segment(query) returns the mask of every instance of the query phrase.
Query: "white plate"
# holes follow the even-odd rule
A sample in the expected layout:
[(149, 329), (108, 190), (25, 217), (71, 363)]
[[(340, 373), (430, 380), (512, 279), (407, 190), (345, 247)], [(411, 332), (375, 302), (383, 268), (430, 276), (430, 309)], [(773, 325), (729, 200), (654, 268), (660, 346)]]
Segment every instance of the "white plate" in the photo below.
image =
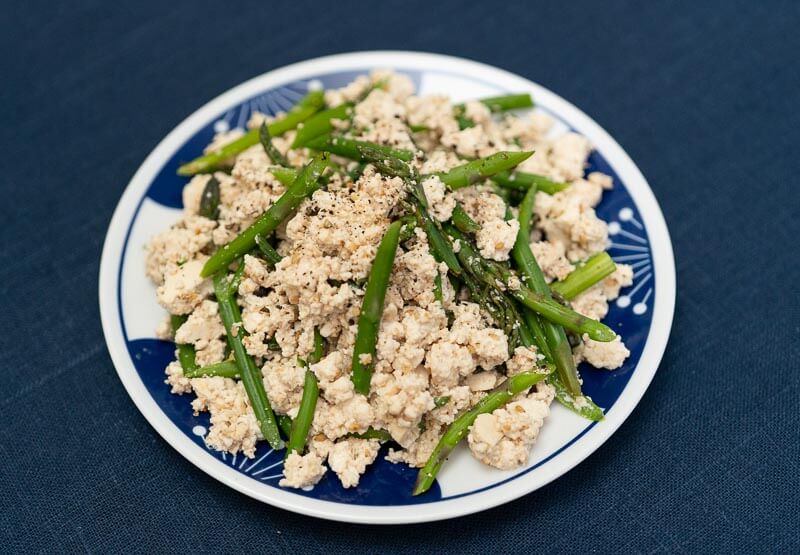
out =
[[(669, 234), (660, 209), (647, 182), (623, 149), (598, 125), (570, 103), (537, 84), (503, 70), (467, 60), (434, 54), (403, 52), (366, 52), (331, 56), (298, 63), (256, 77), (219, 96), (195, 112), (164, 138), (136, 172), (117, 206), (108, 231), (101, 260), (99, 294), (102, 322), (108, 348), (118, 373), (136, 406), (164, 439), (200, 469), (238, 491), (275, 506), (315, 517), (362, 523), (413, 523), (448, 518), (480, 511), (520, 497), (561, 476), (601, 446), (632, 412), (655, 374), (666, 345), (672, 321), (675, 297), (674, 262)], [(584, 388), (606, 411), (606, 420), (596, 425), (581, 419), (555, 403), (526, 468), (505, 472), (480, 465), (462, 449), (451, 457), (431, 493), (413, 499), (408, 493), (416, 471), (380, 460), (363, 477), (361, 487), (344, 491), (330, 471), (318, 486), (306, 492), (278, 488), (282, 454), (260, 446), (253, 461), (209, 451), (202, 440), (207, 428), (207, 416), (192, 417), (188, 397), (169, 395), (162, 370), (172, 355), (173, 345), (153, 339), (153, 332), (164, 314), (155, 301), (154, 287), (144, 275), (144, 246), (151, 236), (169, 226), (178, 216), (180, 189), (185, 180), (174, 175), (178, 163), (196, 156), (214, 131), (243, 125), (253, 110), (268, 111), (287, 108), (311, 86), (341, 86), (357, 74), (376, 68), (390, 68), (412, 75), (421, 94), (445, 93), (457, 101), (509, 92), (531, 91), (538, 108), (556, 117), (560, 130), (571, 128), (588, 137), (596, 149), (590, 160), (591, 167), (615, 176), (615, 189), (605, 195), (597, 213), (611, 224), (613, 258), (635, 265), (635, 282), (611, 308), (606, 323), (619, 330), (633, 354), (622, 369), (612, 372), (583, 368)]]

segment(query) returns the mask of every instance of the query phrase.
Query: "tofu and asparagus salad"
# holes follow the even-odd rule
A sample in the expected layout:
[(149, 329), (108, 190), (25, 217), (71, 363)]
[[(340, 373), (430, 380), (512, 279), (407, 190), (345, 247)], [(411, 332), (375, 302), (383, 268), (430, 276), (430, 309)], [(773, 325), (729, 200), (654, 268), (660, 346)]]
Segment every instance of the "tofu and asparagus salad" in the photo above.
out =
[(183, 190), (183, 215), (172, 227), (154, 237), (147, 247), (146, 273), (156, 285), (158, 302), (169, 312), (156, 334), (176, 343), (176, 358), (165, 370), (173, 394), (193, 394), (192, 410), (211, 414), (205, 444), (216, 450), (253, 457), (259, 441), (285, 451), (282, 487), (305, 488), (315, 485), (330, 468), (345, 488), (354, 487), (387, 443), (386, 460), (419, 468), (414, 496), (428, 491), (452, 450), (463, 441), (478, 461), (505, 471), (524, 465), (555, 400), (588, 420), (602, 420), (604, 411), (580, 391), (579, 362), (613, 371), (630, 355), (620, 337), (602, 322), (611, 301), (633, 280), (630, 266), (616, 265), (606, 252), (609, 230), (593, 209), (613, 184), (610, 175), (584, 172), (592, 146), (579, 133), (553, 133), (553, 118), (533, 108), (530, 94), (515, 94), (454, 104), (444, 95), (416, 96), (409, 77), (389, 71), (374, 71), (337, 90), (312, 90), (285, 114), (253, 114), (245, 129), (218, 132), (200, 157), (181, 166), (178, 174), (190, 177)]

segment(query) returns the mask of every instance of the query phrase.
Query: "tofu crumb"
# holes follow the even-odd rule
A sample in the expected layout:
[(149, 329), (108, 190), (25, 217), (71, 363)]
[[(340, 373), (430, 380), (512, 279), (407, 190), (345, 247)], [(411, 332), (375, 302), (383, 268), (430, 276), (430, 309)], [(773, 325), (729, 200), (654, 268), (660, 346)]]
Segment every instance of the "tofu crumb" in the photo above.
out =
[(527, 463), (531, 447), (538, 436), (539, 431), (549, 413), (549, 407), (547, 402), (528, 397), (512, 402), (490, 414), (482, 414), (477, 417), (468, 435), (469, 447), (475, 457), (483, 463), (502, 470), (511, 470)]
[(630, 356), (630, 352), (618, 336), (612, 341), (608, 342), (602, 342), (594, 341), (584, 334), (583, 341), (574, 351), (574, 357), (577, 365), (584, 360), (594, 367), (600, 369), (614, 370), (622, 366), (625, 360)]
[(374, 461), (377, 456), (380, 446), (379, 441), (353, 438), (336, 442), (328, 454), (328, 463), (332, 471), (336, 473), (344, 488), (356, 487), (360, 480), (361, 475), (365, 472), (367, 467)]
[(279, 485), (283, 487), (302, 488), (312, 486), (318, 483), (327, 471), (322, 459), (316, 453), (310, 452), (302, 456), (294, 452), (288, 456), (284, 462), (283, 469), (284, 478), (279, 481)]

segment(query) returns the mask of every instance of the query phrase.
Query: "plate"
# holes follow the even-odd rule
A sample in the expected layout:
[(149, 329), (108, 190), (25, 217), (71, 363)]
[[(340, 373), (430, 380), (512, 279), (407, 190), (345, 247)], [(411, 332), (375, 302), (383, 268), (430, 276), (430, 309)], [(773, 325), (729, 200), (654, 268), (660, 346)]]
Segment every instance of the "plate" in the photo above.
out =
[[(464, 515), (499, 505), (536, 490), (570, 470), (602, 445), (632, 412), (654, 376), (668, 340), (675, 300), (675, 274), (671, 243), (663, 215), (646, 180), (622, 148), (593, 120), (558, 95), (520, 76), (481, 63), (435, 54), (404, 52), (361, 52), (313, 59), (265, 73), (226, 92), (196, 111), (164, 138), (133, 176), (116, 208), (107, 233), (100, 266), (99, 295), (102, 323), (107, 345), (118, 375), (138, 409), (168, 443), (203, 471), (236, 490), (274, 506), (311, 516), (350, 522), (391, 524), (430, 521)], [(591, 424), (555, 403), (525, 468), (504, 472), (481, 465), (463, 447), (452, 455), (431, 491), (417, 498), (409, 495), (417, 470), (383, 461), (382, 453), (363, 477), (358, 488), (344, 489), (331, 471), (311, 490), (295, 490), (279, 488), (283, 454), (261, 442), (253, 460), (209, 450), (202, 439), (208, 428), (208, 415), (193, 416), (188, 396), (171, 395), (164, 381), (164, 368), (174, 355), (174, 345), (154, 338), (154, 330), (165, 314), (156, 301), (154, 286), (144, 275), (144, 245), (155, 234), (169, 227), (178, 218), (184, 179), (175, 174), (179, 164), (195, 157), (217, 132), (244, 126), (253, 110), (271, 113), (286, 109), (310, 89), (340, 87), (374, 68), (390, 68), (411, 76), (419, 94), (448, 93), (455, 101), (529, 90), (538, 107), (556, 118), (558, 130), (572, 129), (588, 137), (595, 147), (587, 171), (601, 171), (614, 177), (615, 188), (605, 194), (596, 212), (609, 223), (613, 259), (634, 265), (634, 282), (612, 305), (605, 322), (623, 336), (632, 356), (616, 371), (581, 368), (585, 391), (607, 412), (605, 421)]]

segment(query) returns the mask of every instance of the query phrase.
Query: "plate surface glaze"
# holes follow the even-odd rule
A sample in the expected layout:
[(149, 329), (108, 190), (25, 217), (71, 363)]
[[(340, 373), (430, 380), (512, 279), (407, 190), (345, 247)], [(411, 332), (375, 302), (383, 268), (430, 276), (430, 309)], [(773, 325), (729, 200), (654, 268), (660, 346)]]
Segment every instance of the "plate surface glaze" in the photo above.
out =
[[(140, 411), (164, 439), (203, 471), (247, 495), (279, 507), (317, 517), (363, 523), (412, 523), (448, 518), (483, 510), (527, 494), (565, 473), (597, 449), (627, 418), (651, 382), (666, 346), (673, 315), (675, 295), (675, 274), (671, 243), (663, 215), (644, 177), (620, 146), (584, 113), (553, 93), (521, 77), (480, 63), (440, 55), (404, 52), (364, 52), (320, 58), (277, 69), (243, 83), (209, 102), (174, 129), (146, 159), (127, 187), (113, 215), (102, 254), (99, 287), (102, 322), (108, 348), (122, 382)], [(172, 395), (164, 381), (164, 368), (174, 356), (174, 344), (154, 339), (154, 330), (165, 314), (156, 302), (155, 287), (144, 274), (144, 247), (152, 236), (169, 227), (179, 216), (182, 188), (187, 179), (176, 175), (178, 165), (197, 156), (216, 132), (244, 126), (253, 110), (268, 113), (288, 109), (311, 88), (344, 86), (356, 76), (377, 68), (390, 68), (412, 77), (419, 94), (448, 93), (455, 102), (512, 92), (530, 91), (537, 106), (557, 119), (556, 132), (572, 129), (588, 137), (594, 147), (586, 172), (600, 171), (614, 177), (614, 189), (605, 193), (596, 213), (609, 223), (612, 258), (634, 266), (634, 281), (612, 305), (605, 322), (622, 335), (632, 354), (621, 369), (610, 371), (581, 367), (585, 391), (607, 412), (605, 421), (593, 425), (555, 403), (525, 468), (504, 472), (481, 465), (463, 448), (453, 454), (430, 492), (417, 498), (410, 495), (417, 470), (384, 461), (386, 446), (356, 488), (344, 489), (330, 470), (319, 484), (307, 491), (279, 488), (283, 451), (273, 451), (262, 441), (253, 459), (223, 454), (206, 448), (203, 438), (209, 426), (208, 415), (193, 416), (189, 396)]]

